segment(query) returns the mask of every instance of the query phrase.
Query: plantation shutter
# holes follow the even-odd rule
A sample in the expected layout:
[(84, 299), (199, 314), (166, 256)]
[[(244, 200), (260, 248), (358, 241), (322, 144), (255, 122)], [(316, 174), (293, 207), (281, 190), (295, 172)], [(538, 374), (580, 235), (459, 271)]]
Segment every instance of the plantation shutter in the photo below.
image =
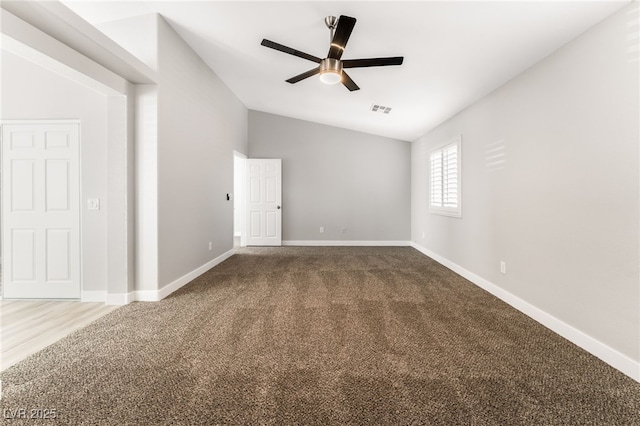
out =
[(430, 160), (430, 209), (432, 212), (455, 216), (460, 216), (460, 137), (453, 142), (431, 153)]
[(442, 159), (442, 151), (439, 150), (431, 154), (431, 190), (430, 194), (431, 206), (436, 207), (442, 207), (443, 192)]
[(456, 208), (458, 204), (458, 153), (457, 144), (444, 149), (442, 156), (443, 160), (442, 169), (443, 181), (442, 185), (443, 189), (442, 202), (443, 207), (448, 208)]

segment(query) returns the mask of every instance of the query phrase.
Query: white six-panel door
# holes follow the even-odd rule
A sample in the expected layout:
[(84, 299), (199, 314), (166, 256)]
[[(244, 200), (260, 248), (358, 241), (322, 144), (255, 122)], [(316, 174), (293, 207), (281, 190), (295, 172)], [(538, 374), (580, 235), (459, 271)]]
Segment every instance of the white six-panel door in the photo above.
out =
[(282, 241), (281, 230), (281, 218), (282, 214), (281, 205), (282, 190), (281, 185), (281, 159), (248, 159), (246, 164), (247, 168), (247, 191), (246, 244), (260, 246), (280, 246)]
[(2, 266), (4, 298), (80, 298), (79, 142), (79, 123), (42, 122), (36, 123), (2, 124), (2, 180), (3, 184), (2, 201)]

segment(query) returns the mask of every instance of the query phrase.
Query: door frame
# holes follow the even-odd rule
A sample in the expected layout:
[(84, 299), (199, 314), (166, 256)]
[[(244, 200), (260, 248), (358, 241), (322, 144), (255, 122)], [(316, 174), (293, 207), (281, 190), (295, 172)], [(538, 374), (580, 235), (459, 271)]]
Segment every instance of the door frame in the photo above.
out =
[[(233, 149), (234, 173), (234, 202), (233, 229), (234, 241), (236, 228), (240, 229), (240, 247), (246, 247), (246, 164), (248, 157), (244, 154)], [(236, 202), (240, 209), (239, 216), (236, 216)], [(235, 168), (238, 163), (240, 166), (240, 170), (236, 170)], [(238, 217), (238, 223), (236, 223), (236, 217)]]
[[(82, 196), (83, 192), (82, 165), (82, 128), (80, 119), (10, 119), (4, 120), (0, 119), (0, 267), (4, 266), (5, 253), (4, 240), (3, 236), (5, 232), (4, 217), (4, 210), (5, 206), (2, 202), (2, 196), (5, 190), (2, 165), (3, 165), (4, 142), (2, 129), (4, 125), (54, 124), (74, 124), (78, 126), (78, 218), (79, 270), (79, 294), (77, 300), (81, 300), (84, 281), (83, 272), (83, 219)], [(0, 300), (4, 300), (4, 273), (0, 273), (1, 284)], [(3, 267), (1, 271), (6, 271)]]

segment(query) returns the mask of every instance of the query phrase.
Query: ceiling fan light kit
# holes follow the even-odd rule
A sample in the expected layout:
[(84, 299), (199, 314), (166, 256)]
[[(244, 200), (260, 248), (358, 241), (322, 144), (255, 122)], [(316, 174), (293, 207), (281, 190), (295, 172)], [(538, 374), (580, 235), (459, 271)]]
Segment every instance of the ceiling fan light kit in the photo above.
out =
[(331, 58), (327, 58), (321, 61), (320, 67), (319, 76), (321, 82), (331, 85), (336, 84), (342, 81), (342, 65), (341, 61)]
[(355, 18), (342, 15), (338, 18), (331, 16), (327, 16), (324, 21), (330, 32), (330, 47), (326, 58), (322, 59), (314, 56), (263, 38), (261, 45), (298, 57), (317, 63), (320, 66), (290, 78), (286, 82), (293, 84), (315, 75), (319, 75), (320, 81), (326, 84), (336, 84), (341, 82), (350, 92), (360, 89), (357, 85), (343, 69), (348, 68), (355, 68), (399, 65), (403, 64), (403, 57), (371, 58), (367, 59), (341, 60), (342, 55), (356, 22)]

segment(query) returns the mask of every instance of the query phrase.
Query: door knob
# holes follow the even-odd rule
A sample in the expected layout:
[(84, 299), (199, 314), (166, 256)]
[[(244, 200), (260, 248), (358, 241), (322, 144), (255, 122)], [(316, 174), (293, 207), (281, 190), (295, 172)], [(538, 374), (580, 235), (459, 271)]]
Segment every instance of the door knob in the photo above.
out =
[(281, 206), (279, 205), (278, 204), (277, 209), (281, 209)]

